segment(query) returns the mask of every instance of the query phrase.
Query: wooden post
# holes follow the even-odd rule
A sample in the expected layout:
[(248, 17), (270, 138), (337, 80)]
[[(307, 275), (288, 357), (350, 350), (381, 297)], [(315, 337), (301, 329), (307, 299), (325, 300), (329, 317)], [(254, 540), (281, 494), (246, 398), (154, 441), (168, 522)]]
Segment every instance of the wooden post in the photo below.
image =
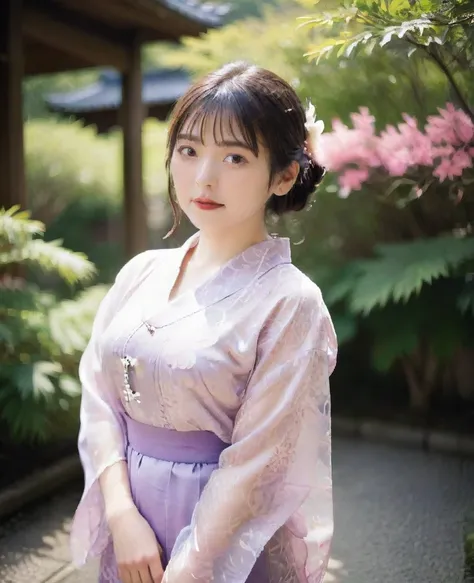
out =
[(2, 0), (0, 4), (0, 170), (0, 207), (8, 208), (18, 203), (24, 211), (27, 205), (25, 183), (24, 156), (22, 103), (23, 57), (22, 18), (23, 0)]
[(123, 151), (124, 187), (125, 250), (128, 258), (148, 248), (148, 234), (146, 206), (143, 191), (142, 144), (142, 127), (144, 116), (144, 109), (142, 101), (141, 45), (138, 34), (131, 48), (131, 67), (123, 76), (122, 93)]

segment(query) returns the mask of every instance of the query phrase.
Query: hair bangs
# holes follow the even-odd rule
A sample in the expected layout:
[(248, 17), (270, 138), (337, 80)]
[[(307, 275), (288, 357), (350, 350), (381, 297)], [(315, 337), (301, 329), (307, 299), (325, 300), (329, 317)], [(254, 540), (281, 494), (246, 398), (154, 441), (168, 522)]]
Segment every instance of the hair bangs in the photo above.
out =
[(250, 96), (244, 91), (244, 100), (233, 92), (223, 90), (216, 92), (205, 92), (196, 99), (190, 100), (185, 104), (181, 111), (174, 130), (173, 142), (175, 143), (179, 134), (183, 131), (187, 134), (199, 136), (201, 141), (204, 142), (204, 135), (211, 126), (214, 141), (217, 145), (231, 141), (244, 144), (257, 158), (259, 153), (259, 129), (256, 124), (255, 107)]

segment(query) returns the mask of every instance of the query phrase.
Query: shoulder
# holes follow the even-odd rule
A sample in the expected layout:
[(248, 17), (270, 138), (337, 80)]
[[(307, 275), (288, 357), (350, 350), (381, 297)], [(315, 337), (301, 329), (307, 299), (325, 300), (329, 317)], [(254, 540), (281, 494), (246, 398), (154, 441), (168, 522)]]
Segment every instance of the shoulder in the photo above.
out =
[(278, 311), (297, 311), (303, 313), (311, 312), (319, 309), (325, 306), (321, 290), (318, 285), (293, 264), (280, 264), (260, 280), (260, 289), (262, 294), (265, 298), (267, 304)]
[(168, 260), (177, 252), (181, 249), (180, 248), (162, 249), (155, 249), (147, 250), (138, 254), (132, 258), (121, 268), (116, 277), (116, 283), (122, 283), (129, 282), (147, 275), (156, 267), (165, 265)]
[(278, 284), (268, 285), (268, 295), (265, 302), (268, 307), (265, 327), (268, 333), (272, 334), (275, 330), (283, 332), (285, 336), (297, 337), (300, 349), (317, 349), (326, 353), (329, 358), (331, 371), (334, 367), (337, 350), (337, 338), (331, 317), (319, 286), (293, 264), (286, 264), (278, 267), (275, 274)]
[(163, 267), (171, 256), (174, 249), (154, 249), (141, 252), (128, 261), (120, 270), (115, 278), (114, 287), (121, 296), (126, 297), (135, 291), (147, 278), (155, 269)]
[(138, 254), (125, 263), (125, 265), (121, 268), (116, 277), (116, 282), (119, 284), (136, 276), (145, 271), (154, 265), (160, 257), (162, 250), (148, 250)]

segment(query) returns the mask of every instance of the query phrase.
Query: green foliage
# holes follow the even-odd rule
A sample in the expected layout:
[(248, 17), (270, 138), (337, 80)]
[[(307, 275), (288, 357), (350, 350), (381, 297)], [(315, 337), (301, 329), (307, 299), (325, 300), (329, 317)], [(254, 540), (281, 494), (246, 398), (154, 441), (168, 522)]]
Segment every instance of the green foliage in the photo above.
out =
[[(465, 275), (471, 271), (474, 260), (474, 237), (459, 238), (445, 235), (439, 237), (387, 244), (374, 244), (372, 257), (364, 259), (356, 258), (346, 261), (325, 274), (320, 270), (320, 283), (323, 289), (325, 299), (337, 321), (345, 318), (357, 326), (362, 322), (371, 330), (372, 338), (371, 357), (375, 370), (386, 372), (403, 357), (410, 358), (417, 352), (421, 343), (427, 345), (431, 354), (447, 366), (458, 346), (474, 344), (474, 314), (473, 308), (474, 291), (471, 279)], [(347, 336), (343, 328), (342, 341), (350, 340), (357, 333), (357, 329)]]
[[(111, 281), (124, 261), (125, 255), (123, 243), (123, 216), (120, 207), (112, 206), (105, 200), (98, 197), (90, 197), (71, 201), (65, 209), (50, 221), (46, 235), (46, 239), (53, 240), (61, 236), (66, 247), (83, 253), (95, 264), (97, 271), (97, 282), (106, 283)], [(64, 292), (68, 291), (62, 285)]]
[(316, 36), (316, 41), (308, 44), (307, 56), (319, 62), (321, 58), (336, 54), (338, 58), (360, 55), (363, 50), (369, 56), (375, 48), (388, 47), (394, 51), (402, 52), (410, 57), (415, 53), (435, 64), (446, 78), (452, 91), (452, 97), (469, 115), (474, 116), (467, 98), (468, 91), (474, 87), (471, 72), (474, 62), (473, 40), (474, 6), (473, 0), (450, 0), (442, 2), (435, 0), (354, 0), (350, 3), (341, 3), (337, 8), (302, 18), (303, 26), (318, 30), (320, 34)]
[(255, 2), (255, 0), (234, 0), (234, 2), (229, 2), (230, 9), (226, 19), (228, 22), (255, 17), (263, 17), (268, 7), (277, 7), (286, 8), (292, 4), (296, 6), (296, 2), (292, 3), (288, 0), (283, 1), (279, 0), (260, 0), (259, 2)]
[(48, 326), (50, 331), (52, 343), (55, 347), (60, 349), (59, 353), (54, 354), (55, 357), (67, 359), (70, 357), (75, 357), (83, 351), (85, 347), (85, 341), (89, 337), (91, 329), (90, 326), (94, 318), (100, 303), (104, 297), (108, 289), (108, 285), (95, 285), (81, 292), (72, 300), (63, 300), (50, 309), (48, 313)]
[(269, 9), (264, 19), (254, 19), (247, 21), (237, 21), (222, 28), (209, 31), (205, 34), (198, 38), (185, 38), (180, 47), (164, 56), (162, 62), (169, 66), (186, 68), (197, 76), (201, 76), (210, 72), (229, 62), (237, 60), (244, 60), (269, 68), (290, 81), (297, 83), (297, 77), (299, 73), (288, 60), (288, 49), (298, 47), (301, 64), (305, 45), (305, 33), (298, 33), (295, 25), (297, 12), (288, 8), (283, 11)]
[[(371, 341), (368, 345), (373, 369), (387, 374), (402, 358), (419, 360), (420, 346), (424, 346), (427, 352), (435, 357), (440, 366), (449, 367), (451, 359), (460, 345), (473, 346), (474, 313), (467, 314), (461, 311), (455, 300), (461, 297), (464, 284), (462, 275), (453, 275), (457, 269), (448, 270), (449, 276), (442, 276), (424, 284), (416, 291), (416, 277), (411, 280), (412, 286), (408, 286), (410, 279), (406, 277), (406, 290), (411, 289), (411, 293), (403, 300), (396, 301), (393, 296), (393, 289), (377, 303), (373, 302), (370, 310), (363, 311), (367, 302), (376, 298), (378, 289), (374, 277), (371, 297), (367, 300), (360, 284), (365, 274), (357, 269), (358, 261), (347, 263), (338, 276), (334, 273), (332, 283), (325, 281), (325, 298), (337, 325), (344, 320), (356, 328), (346, 335), (346, 328), (342, 326), (343, 335), (339, 340), (345, 342), (354, 338), (362, 328), (369, 332)], [(372, 276), (367, 266), (366, 281)], [(394, 274), (389, 273), (390, 281)]]
[[(80, 122), (59, 122), (55, 120), (41, 120), (28, 122), (25, 127), (27, 188), (33, 215), (48, 225), (47, 240), (60, 238), (68, 248), (84, 252), (96, 264), (102, 282), (110, 281), (123, 261), (122, 234), (122, 138), (118, 131), (106, 136), (97, 136), (93, 128), (84, 128)], [(161, 207), (153, 202), (156, 198), (167, 197), (167, 183), (164, 167), (166, 140), (166, 124), (147, 119), (143, 129), (144, 179), (144, 190), (151, 203), (151, 208)], [(151, 224), (167, 220), (167, 214), (163, 211), (163, 217), (154, 217)]]
[(54, 272), (65, 281), (71, 284), (85, 282), (93, 276), (95, 272), (94, 266), (81, 254), (70, 251), (61, 247), (61, 241), (54, 241), (46, 242), (34, 236), (42, 234), (44, 227), (39, 221), (29, 221), (30, 213), (26, 211), (20, 212), (17, 207), (5, 210), (0, 210), (0, 266), (6, 266), (13, 263), (28, 264), (48, 272)]
[[(454, 196), (449, 183), (430, 188), (420, 197), (409, 197), (408, 176), (398, 181), (389, 178), (366, 186), (361, 193), (363, 202), (371, 194), (380, 228), (374, 230), (371, 244), (358, 253), (348, 252), (345, 242), (350, 238), (339, 232), (340, 261), (324, 281), (327, 302), (339, 312), (357, 315), (372, 335), (372, 364), (377, 370), (387, 371), (395, 364), (402, 364), (414, 407), (428, 407), (430, 396), (436, 388), (443, 388), (441, 379), (453, 378), (450, 361), (458, 348), (473, 345), (474, 293), (471, 276), (474, 259), (474, 239), (472, 235), (472, 213), (469, 195), (453, 204)], [(356, 70), (371, 62), (373, 73), (367, 79), (368, 86), (378, 75), (378, 60), (390, 59), (411, 71), (411, 88), (417, 104), (416, 113), (394, 86), (393, 102), (399, 111), (415, 114), (421, 122), (448, 98), (473, 116), (468, 97), (472, 89), (472, 25), (474, 18), (474, 3), (470, 0), (449, 0), (442, 2), (427, 0), (386, 0), (382, 2), (356, 0), (352, 2), (317, 2), (316, 15), (303, 18), (303, 29), (313, 30), (314, 37), (308, 44), (307, 56), (318, 64), (316, 69), (340, 66)], [(385, 126), (388, 120), (366, 99), (365, 105), (374, 112), (379, 126)], [(425, 87), (416, 80), (416, 70), (431, 81)], [(395, 85), (404, 77), (398, 68), (392, 78)], [(305, 9), (314, 9), (314, 2), (299, 0)], [(403, 199), (392, 194), (398, 188), (408, 193)], [(345, 228), (352, 231), (354, 218), (349, 218)], [(387, 98), (391, 101), (392, 91), (387, 88)], [(387, 100), (381, 97), (381, 103), (384, 107)], [(448, 233), (464, 233), (457, 237)], [(415, 175), (412, 182), (420, 182)], [(448, 97), (443, 87), (449, 88)]]
[(185, 67), (199, 77), (231, 61), (244, 60), (270, 69), (289, 81), (305, 103), (308, 98), (316, 104), (318, 115), (329, 126), (331, 120), (337, 117), (347, 122), (350, 112), (358, 110), (360, 106), (368, 106), (380, 125), (399, 122), (400, 116), (400, 103), (404, 103), (404, 110), (409, 114), (421, 117), (436, 112), (436, 107), (445, 99), (445, 85), (442, 76), (434, 65), (382, 52), (369, 56), (361, 56), (357, 61), (349, 60), (338, 61), (335, 56), (320, 62), (317, 68), (304, 57), (305, 51), (312, 38), (322, 33), (298, 27), (297, 17), (300, 12), (288, 6), (284, 10), (268, 9), (264, 19), (238, 22), (216, 30), (212, 30), (198, 38), (186, 38), (180, 47), (160, 54), (161, 63), (171, 66)]
[(47, 223), (65, 209), (74, 200), (99, 197), (108, 202), (111, 207), (119, 204), (121, 185), (121, 176), (122, 160), (120, 142), (116, 137), (98, 137), (93, 128), (84, 128), (80, 122), (62, 122), (51, 120), (31, 121), (25, 125), (25, 149), (28, 197), (31, 202), (33, 214)]
[(454, 275), (457, 268), (468, 260), (474, 258), (474, 237), (460, 238), (449, 236), (442, 236), (432, 239), (422, 239), (409, 242), (384, 245), (376, 245), (374, 249), (376, 258), (352, 262), (346, 273), (346, 279), (342, 278), (337, 282), (336, 295), (342, 295), (344, 289), (350, 300), (350, 308), (357, 313), (368, 314), (377, 307), (383, 307), (390, 301), (397, 302), (406, 302), (412, 295), (420, 293), (423, 285), (429, 285), (438, 278)]
[(474, 277), (471, 272), (466, 275), (464, 284), (457, 302), (458, 307), (463, 314), (470, 315), (474, 316)]
[[(4, 274), (0, 280), (0, 418), (11, 438), (20, 441), (48, 440), (71, 431), (77, 420), (77, 403), (80, 390), (76, 377), (78, 361), (88, 339), (93, 317), (99, 300), (104, 294), (104, 288), (94, 287), (82, 293), (73, 301), (59, 301), (52, 292), (45, 291), (24, 276), (34, 271), (51, 273), (71, 285), (87, 283), (95, 273), (94, 266), (81, 254), (62, 248), (59, 242), (46, 242), (40, 238), (44, 231), (44, 224), (29, 219), (29, 213), (13, 208), (0, 211), (0, 263)], [(15, 268), (18, 264), (23, 270), (15, 276)]]
[(52, 118), (57, 117), (48, 110), (44, 100), (45, 95), (56, 92), (69, 91), (76, 89), (96, 81), (98, 77), (98, 69), (84, 70), (73, 71), (55, 74), (25, 77), (23, 84), (23, 110), (25, 120)]
[[(85, 198), (90, 199), (100, 198), (108, 203), (111, 209), (119, 207), (122, 191), (123, 157), (121, 132), (113, 132), (104, 136), (98, 136), (93, 127), (84, 127), (81, 122), (58, 121), (49, 119), (31, 121), (25, 125), (25, 149), (28, 195), (32, 202), (34, 215), (56, 216), (65, 209), (70, 202)], [(143, 134), (144, 162), (144, 182), (145, 192), (150, 196), (163, 195), (166, 188), (166, 181), (163, 173), (166, 141), (166, 125), (149, 119), (144, 125)]]
[(0, 413), (2, 421), (7, 427), (12, 438), (19, 442), (26, 442), (34, 440), (45, 441), (53, 437), (58, 437), (62, 434), (55, 421), (62, 417), (61, 428), (64, 428), (66, 417), (71, 424), (71, 414), (74, 398), (78, 396), (79, 388), (75, 380), (63, 374), (60, 364), (47, 361), (37, 361), (33, 363), (23, 363), (16, 365), (4, 365), (0, 373), (0, 381), (2, 388), (0, 395)]
[[(35, 235), (41, 235), (45, 229), (41, 222), (30, 220), (30, 214), (27, 212), (18, 212), (18, 206), (7, 210), (3, 209), (0, 215), (1, 236), (2, 252), (6, 253), (8, 252), (12, 253), (16, 248), (21, 249), (23, 245), (32, 240)], [(9, 259), (7, 255), (4, 260), (5, 264)]]
[(376, 45), (383, 47), (391, 42), (396, 42), (400, 39), (406, 40), (410, 55), (417, 49), (434, 45), (444, 45), (457, 42), (459, 33), (474, 22), (474, 5), (472, 0), (441, 3), (437, 0), (354, 0), (351, 4), (345, 3), (335, 10), (302, 18), (304, 24), (313, 27), (323, 27), (336, 34), (336, 38), (328, 39), (320, 46), (316, 45), (309, 50), (308, 55), (317, 58), (331, 54), (334, 50), (338, 49), (338, 56), (349, 56), (364, 47), (370, 52)]
[(474, 325), (474, 318), (463, 315), (452, 302), (443, 302), (442, 298), (449, 298), (459, 294), (461, 283), (459, 278), (441, 278), (430, 285), (424, 285), (418, 295), (413, 295), (404, 303), (389, 302), (381, 309), (375, 308), (367, 318), (366, 323), (372, 333), (373, 338), (372, 349), (372, 363), (379, 370), (386, 373), (399, 359), (416, 357), (422, 347), (435, 357), (439, 365), (448, 366), (459, 344), (472, 345), (473, 338), (468, 329)]
[[(258, 43), (259, 37), (268, 35), (268, 43), (264, 39), (263, 46), (273, 41), (275, 50), (274, 55), (277, 61), (280, 56), (280, 47), (292, 42), (295, 27), (294, 20), (297, 14), (298, 0), (259, 0), (236, 0), (225, 5), (231, 7), (225, 18), (226, 25), (220, 28), (211, 30), (197, 38), (189, 37), (182, 39), (181, 45), (163, 42), (152, 43), (145, 46), (143, 52), (143, 65), (145, 69), (164, 67), (182, 67), (199, 75), (205, 74), (230, 61), (238, 59), (257, 60), (260, 64), (262, 52), (269, 53), (268, 64), (271, 68), (271, 51)], [(208, 56), (201, 54), (205, 47), (210, 49)], [(270, 29), (278, 22), (279, 32)]]

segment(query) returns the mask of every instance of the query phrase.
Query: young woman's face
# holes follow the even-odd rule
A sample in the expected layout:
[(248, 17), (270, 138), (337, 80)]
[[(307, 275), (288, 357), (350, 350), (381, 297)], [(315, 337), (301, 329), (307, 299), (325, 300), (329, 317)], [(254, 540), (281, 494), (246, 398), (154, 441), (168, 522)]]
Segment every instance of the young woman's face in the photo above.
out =
[(204, 231), (222, 231), (238, 227), (259, 228), (264, 223), (265, 204), (278, 185), (269, 183), (270, 171), (269, 153), (264, 146), (260, 144), (258, 157), (247, 147), (240, 133), (234, 127), (232, 132), (230, 126), (222, 128), (222, 135), (214, 135), (214, 120), (208, 118), (204, 125), (201, 140), (199, 123), (193, 130), (190, 123), (185, 124), (177, 139), (175, 148), (172, 154), (170, 168), (178, 202), (183, 211), (197, 228)]

